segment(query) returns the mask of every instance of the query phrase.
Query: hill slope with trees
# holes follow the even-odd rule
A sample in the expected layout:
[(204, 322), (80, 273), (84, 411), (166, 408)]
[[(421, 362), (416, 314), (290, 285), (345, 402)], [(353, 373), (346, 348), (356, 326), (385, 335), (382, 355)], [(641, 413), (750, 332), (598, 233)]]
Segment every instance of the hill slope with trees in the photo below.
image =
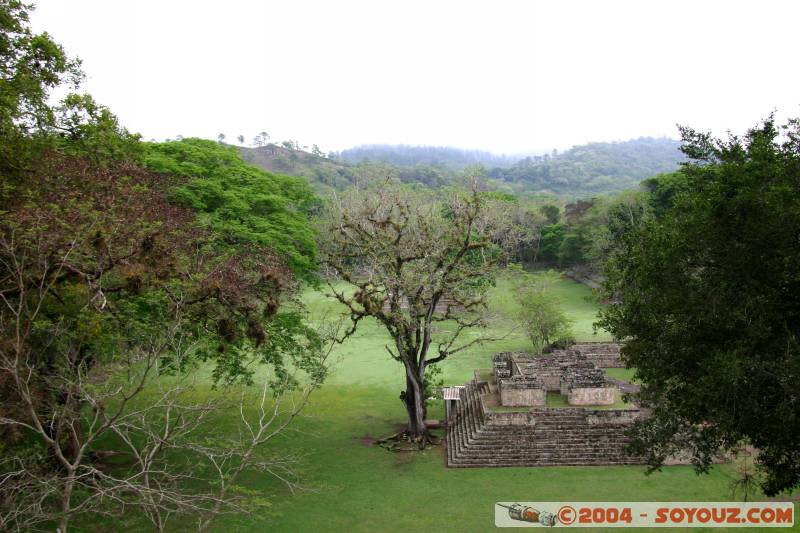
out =
[(496, 168), (490, 171), (490, 176), (513, 185), (513, 189), (521, 191), (536, 190), (548, 190), (554, 192), (594, 192), (599, 193), (636, 188), (641, 181), (654, 175), (675, 171), (685, 158), (680, 151), (680, 142), (672, 139), (644, 137), (623, 142), (601, 143), (592, 143), (576, 146), (562, 153), (525, 158), (508, 169)]
[(429, 165), (458, 170), (473, 165), (481, 165), (489, 168), (498, 167), (509, 167), (517, 161), (518, 157), (506, 155), (500, 155), (480, 150), (468, 150), (450, 147), (376, 144), (356, 146), (338, 153), (338, 158), (346, 162), (357, 163), (366, 159), (386, 162), (394, 165), (403, 166)]
[(452, 148), (393, 145), (374, 145), (352, 148), (332, 157), (273, 144), (254, 148), (239, 147), (244, 160), (268, 171), (307, 178), (319, 193), (344, 190), (352, 184), (387, 180), (436, 188), (469, 178), (477, 178), (488, 189), (511, 193), (586, 196), (637, 188), (641, 181), (658, 174), (675, 171), (684, 158), (679, 149), (681, 142), (666, 138), (640, 138), (622, 142), (596, 143), (576, 146), (564, 152), (527, 157), (512, 164), (511, 158), (478, 151), (468, 151)]

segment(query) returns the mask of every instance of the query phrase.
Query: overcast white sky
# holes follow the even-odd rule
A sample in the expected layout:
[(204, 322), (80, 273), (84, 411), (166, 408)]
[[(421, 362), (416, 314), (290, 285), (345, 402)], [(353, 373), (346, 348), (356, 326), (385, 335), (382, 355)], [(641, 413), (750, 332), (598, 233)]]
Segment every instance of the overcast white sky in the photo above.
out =
[(84, 62), (88, 91), (118, 114), (127, 128), (159, 140), (178, 135), (214, 138), (222, 131), (231, 140), (241, 132), (248, 140), (264, 129), (276, 140), (293, 139), (331, 151), (363, 143), (396, 143), (456, 146), (511, 153), (563, 148), (591, 141), (621, 140), (644, 135), (677, 137), (676, 122), (723, 134), (728, 129), (739, 133), (776, 108), (782, 116), (800, 116), (800, 72), (797, 53), (800, 1), (533, 1), (330, 1), (283, 0), (279, 2), (235, 0), (38, 0), (32, 23), (37, 31), (46, 30)]

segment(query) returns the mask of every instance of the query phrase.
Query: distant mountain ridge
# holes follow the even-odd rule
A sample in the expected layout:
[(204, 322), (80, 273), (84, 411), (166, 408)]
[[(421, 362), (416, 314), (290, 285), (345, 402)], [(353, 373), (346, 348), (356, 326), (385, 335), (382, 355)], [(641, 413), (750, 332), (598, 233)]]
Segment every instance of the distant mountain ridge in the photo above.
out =
[(501, 156), (483, 151), (441, 147), (427, 147), (400, 145), (371, 145), (348, 149), (331, 158), (273, 144), (254, 148), (239, 147), (244, 160), (269, 171), (307, 178), (321, 194), (334, 190), (342, 190), (354, 184), (378, 180), (388, 180), (436, 188), (462, 178), (467, 174), (479, 177), (488, 188), (513, 193), (536, 193), (578, 196), (586, 196), (636, 188), (641, 181), (658, 174), (675, 171), (685, 159), (680, 149), (681, 142), (673, 139), (644, 137), (620, 142), (598, 142), (575, 146), (567, 151), (511, 160), (508, 156)]
[(366, 160), (377, 160), (400, 166), (429, 165), (458, 170), (471, 165), (481, 165), (488, 168), (501, 167), (508, 167), (520, 160), (519, 156), (500, 155), (481, 150), (468, 150), (451, 147), (377, 144), (359, 146), (344, 150), (338, 154), (338, 158), (346, 162), (357, 163)]

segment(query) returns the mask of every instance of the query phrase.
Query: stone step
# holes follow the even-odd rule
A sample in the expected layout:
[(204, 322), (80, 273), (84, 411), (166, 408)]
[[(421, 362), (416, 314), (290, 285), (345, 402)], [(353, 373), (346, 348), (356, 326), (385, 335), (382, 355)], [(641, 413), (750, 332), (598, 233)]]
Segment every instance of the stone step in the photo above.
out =
[(457, 402), (455, 415), (448, 427), (446, 461), (451, 467), (535, 466), (622, 464), (640, 464), (640, 460), (628, 456), (623, 450), (629, 439), (622, 434), (623, 425), (586, 426), (586, 412), (566, 409), (551, 409), (535, 408), (530, 411), (533, 416), (538, 418), (534, 426), (493, 424), (484, 416), (483, 395), (489, 392), (488, 383), (471, 381), (461, 390), (461, 399)]
[(478, 467), (485, 466), (489, 467), (494, 466), (573, 466), (596, 465), (639, 465), (644, 462), (629, 458), (609, 459), (600, 459), (588, 461), (582, 458), (565, 458), (561, 459), (539, 458), (515, 458), (489, 459), (466, 457), (458, 457), (453, 459), (452, 464), (455, 466), (474, 466)]
[(630, 457), (625, 454), (620, 453), (616, 454), (610, 454), (605, 451), (598, 450), (590, 451), (560, 451), (551, 453), (543, 452), (536, 450), (511, 450), (497, 449), (477, 450), (470, 448), (471, 449), (459, 451), (457, 455), (461, 457), (483, 457), (487, 458), (522, 457), (561, 460), (569, 458), (574, 459), (590, 460), (600, 458), (615, 458)]
[(625, 459), (599, 459), (590, 461), (580, 458), (566, 459), (530, 458), (526, 457), (514, 458), (497, 458), (493, 459), (466, 457), (457, 457), (450, 460), (452, 465), (457, 465), (484, 466), (488, 467), (497, 466), (582, 466), (609, 465), (629, 465), (644, 464), (640, 461), (631, 460)]

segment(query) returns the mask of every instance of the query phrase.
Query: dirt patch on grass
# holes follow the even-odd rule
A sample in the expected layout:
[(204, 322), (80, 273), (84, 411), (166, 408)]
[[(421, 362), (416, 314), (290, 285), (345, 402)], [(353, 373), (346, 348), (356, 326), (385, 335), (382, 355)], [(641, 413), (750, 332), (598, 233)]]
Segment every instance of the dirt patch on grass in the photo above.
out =
[(408, 451), (408, 452), (395, 453), (394, 456), (393, 466), (396, 468), (403, 468), (410, 464), (414, 460), (415, 452)]
[(376, 440), (378, 440), (374, 437), (368, 436), (361, 436), (363, 437), (358, 437), (356, 438), (360, 443), (362, 446), (369, 447), (373, 446)]

